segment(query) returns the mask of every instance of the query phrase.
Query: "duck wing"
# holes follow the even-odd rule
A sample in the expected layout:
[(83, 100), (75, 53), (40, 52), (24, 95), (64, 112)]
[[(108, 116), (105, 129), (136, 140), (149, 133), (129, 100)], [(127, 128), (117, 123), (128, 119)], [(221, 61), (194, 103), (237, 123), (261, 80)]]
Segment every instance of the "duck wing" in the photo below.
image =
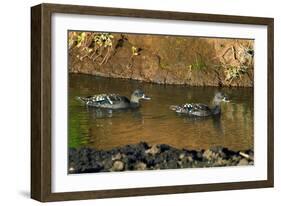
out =
[(99, 94), (97, 95), (90, 96), (84, 97), (78, 97), (82, 102), (88, 106), (90, 106), (102, 108), (116, 109), (125, 108), (129, 105), (130, 101), (127, 97), (118, 95), (119, 94)]
[(201, 117), (210, 116), (212, 113), (212, 111), (209, 106), (205, 105), (206, 104), (197, 103), (195, 104), (189, 104), (189, 114), (195, 116), (203, 116)]
[(182, 113), (186, 114), (189, 113), (190, 109), (192, 108), (192, 104), (186, 103), (187, 104), (179, 105), (171, 105), (169, 108), (177, 113)]
[(97, 95), (82, 97), (80, 97), (76, 98), (80, 100), (87, 105), (94, 106), (103, 105), (107, 104), (108, 105), (112, 105), (117, 101), (121, 101), (122, 98), (117, 94), (97, 94)]

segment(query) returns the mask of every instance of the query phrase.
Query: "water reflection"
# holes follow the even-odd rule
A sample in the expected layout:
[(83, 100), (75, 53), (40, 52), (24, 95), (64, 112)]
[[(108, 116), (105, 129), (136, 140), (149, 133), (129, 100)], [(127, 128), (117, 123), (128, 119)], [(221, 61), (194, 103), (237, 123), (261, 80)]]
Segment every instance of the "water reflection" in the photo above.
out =
[[(69, 76), (69, 146), (73, 147), (86, 146), (92, 147), (98, 149), (108, 149), (129, 144), (133, 144), (143, 141), (153, 144), (160, 144), (164, 143), (180, 148), (201, 149), (208, 148), (212, 146), (224, 146), (236, 150), (245, 150), (253, 147), (253, 89), (249, 88), (225, 88), (221, 91), (225, 93), (231, 98), (231, 103), (222, 103), (222, 113), (220, 117), (196, 118), (188, 118), (183, 115), (179, 115), (169, 109), (169, 105), (182, 104), (188, 102), (210, 104), (214, 94), (219, 89), (211, 87), (193, 87), (151, 84), (135, 81), (106, 78), (75, 74)], [(142, 88), (146, 94), (153, 98), (149, 101), (142, 101), (140, 109), (116, 110), (94, 109), (82, 105), (74, 98), (77, 96), (84, 96), (102, 93), (118, 93), (125, 96), (130, 96), (131, 92), (137, 88)]]
[(122, 109), (118, 110), (108, 109), (100, 108), (96, 108), (89, 106), (85, 106), (86, 110), (89, 114), (91, 118), (96, 119), (110, 118), (114, 117), (114, 115), (118, 116), (121, 113), (131, 113), (132, 117), (138, 119), (142, 118), (141, 111), (140, 113), (139, 109)]

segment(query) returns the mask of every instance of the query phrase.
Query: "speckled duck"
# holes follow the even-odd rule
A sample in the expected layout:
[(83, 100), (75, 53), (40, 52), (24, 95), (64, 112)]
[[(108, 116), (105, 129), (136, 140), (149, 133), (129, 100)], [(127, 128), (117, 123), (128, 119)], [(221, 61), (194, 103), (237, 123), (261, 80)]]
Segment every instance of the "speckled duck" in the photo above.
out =
[(185, 114), (191, 117), (204, 117), (220, 115), (221, 113), (221, 102), (229, 102), (227, 96), (220, 92), (217, 92), (214, 97), (213, 99), (212, 106), (210, 106), (200, 103), (188, 103), (181, 105), (174, 105), (170, 106), (170, 109), (180, 114)]
[(117, 94), (99, 94), (91, 96), (83, 97), (78, 97), (76, 98), (85, 104), (85, 105), (98, 108), (111, 109), (123, 109), (136, 108), (140, 107), (140, 100), (149, 100), (151, 99), (147, 96), (145, 94), (142, 90), (138, 89), (137, 88), (132, 94), (130, 99), (125, 96), (121, 96)]

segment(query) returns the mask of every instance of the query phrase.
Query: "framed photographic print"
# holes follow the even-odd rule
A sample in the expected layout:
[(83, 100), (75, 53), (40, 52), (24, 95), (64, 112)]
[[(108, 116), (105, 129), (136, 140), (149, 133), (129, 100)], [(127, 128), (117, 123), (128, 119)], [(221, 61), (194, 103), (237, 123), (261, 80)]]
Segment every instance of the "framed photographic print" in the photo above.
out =
[(31, 8), (31, 56), (32, 90), (31, 167), (31, 197), (42, 202), (51, 201), (164, 194), (273, 187), (274, 172), (273, 163), (273, 19), (269, 18), (174, 12), (50, 4), (41, 4)]

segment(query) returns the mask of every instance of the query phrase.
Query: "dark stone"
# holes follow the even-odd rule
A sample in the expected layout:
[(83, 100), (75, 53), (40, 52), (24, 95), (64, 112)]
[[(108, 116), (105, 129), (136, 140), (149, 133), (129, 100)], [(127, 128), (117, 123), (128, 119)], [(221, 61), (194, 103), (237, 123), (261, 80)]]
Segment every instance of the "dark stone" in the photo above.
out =
[[(126, 158), (127, 161), (126, 162), (131, 164), (136, 162), (138, 159), (135, 155), (127, 155)], [(125, 158), (124, 157), (124, 159), (125, 159)]]
[(203, 155), (202, 151), (198, 151), (194, 157), (194, 159), (199, 160), (197, 161), (202, 161), (203, 157)]
[(223, 148), (222, 151), (224, 153), (225, 157), (223, 158), (228, 159), (235, 155), (238, 155), (240, 153), (227, 149), (228, 148)]
[(174, 169), (178, 168), (178, 166), (177, 161), (175, 161), (171, 160), (167, 162), (167, 168), (170, 169)]
[(104, 167), (104, 168), (106, 171), (110, 170), (111, 167), (112, 169), (113, 161), (110, 159), (105, 159), (102, 163)]
[(137, 159), (141, 160), (144, 156), (146, 148), (145, 144), (141, 143), (143, 144), (131, 145), (127, 145), (124, 147), (120, 149), (121, 153), (125, 154), (126, 155), (132, 155), (136, 157)]
[(103, 169), (103, 165), (101, 163), (95, 162), (96, 163), (88, 164), (90, 163), (84, 164), (83, 164), (79, 167), (81, 168), (77, 168), (80, 173), (88, 173), (99, 172)]
[(159, 164), (163, 162), (164, 162), (164, 158), (163, 155), (159, 154), (155, 154), (157, 155), (153, 156), (154, 158), (154, 162), (155, 164)]
[(164, 162), (162, 162), (157, 165), (159, 165), (159, 169), (167, 169), (168, 167), (166, 161)]
[(112, 149), (108, 152), (112, 155), (117, 155), (115, 154), (120, 153), (120, 148), (114, 148)]
[(186, 154), (186, 156), (191, 156), (193, 160), (194, 159), (197, 157), (197, 151), (193, 150), (184, 150)]
[[(155, 156), (151, 155), (147, 155), (144, 162), (147, 164), (147, 167), (151, 167), (155, 166), (156, 162), (156, 160)], [(162, 161), (157, 161), (157, 163), (161, 162)]]
[(145, 142), (141, 142), (139, 143), (140, 147), (141, 147), (145, 150), (149, 149), (149, 145)]
[(69, 157), (73, 157), (77, 155), (77, 149), (73, 148), (69, 148), (68, 151)]
[(170, 146), (166, 144), (160, 144), (159, 146), (160, 152), (164, 152), (171, 149), (171, 146)]

